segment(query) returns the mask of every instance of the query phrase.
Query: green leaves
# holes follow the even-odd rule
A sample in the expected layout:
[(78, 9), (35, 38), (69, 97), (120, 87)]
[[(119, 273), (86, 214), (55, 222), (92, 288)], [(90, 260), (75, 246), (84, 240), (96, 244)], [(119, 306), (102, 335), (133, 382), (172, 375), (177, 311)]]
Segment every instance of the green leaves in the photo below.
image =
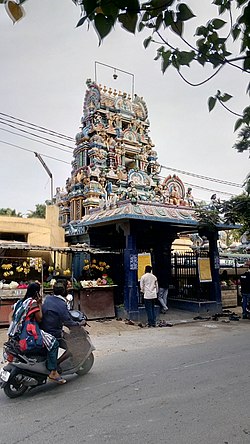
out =
[[(149, 31), (150, 36), (145, 35), (143, 43), (145, 50), (152, 43), (156, 43), (160, 40), (163, 46), (157, 49), (155, 60), (160, 60), (163, 74), (169, 66), (174, 67), (185, 81), (194, 86), (205, 83), (215, 76), (220, 69), (229, 64), (233, 68), (250, 73), (250, 0), (211, 0), (210, 4), (216, 5), (218, 13), (209, 20), (205, 25), (200, 22), (198, 27), (188, 34), (196, 37), (187, 39), (185, 32), (186, 22), (197, 16), (190, 8), (189, 1), (182, 0), (71, 0), (73, 4), (79, 7), (81, 15), (76, 27), (84, 25), (88, 21), (88, 26), (93, 25), (99, 37), (99, 44), (110, 33), (117, 22), (127, 31), (134, 34), (138, 31)], [(218, 102), (227, 110), (240, 117), (235, 124), (235, 130), (241, 128), (240, 139), (235, 148), (240, 151), (246, 150), (250, 143), (249, 127), (250, 123), (249, 108), (244, 109), (242, 116), (232, 111), (225, 105), (231, 98), (230, 94), (217, 92), (216, 96), (208, 98), (208, 108), (211, 112)], [(213, 74), (209, 75), (196, 84), (191, 83), (180, 70), (184, 66), (190, 67), (194, 61), (205, 67), (208, 63), (214, 69)], [(8, 14), (15, 23), (25, 15), (22, 5), (27, 0), (0, 0), (0, 4), (4, 5)], [(245, 91), (250, 94), (250, 82)], [(173, 31), (176, 35), (174, 36), (168, 31)], [(222, 12), (224, 20), (220, 19)]]
[(243, 123), (243, 119), (241, 118), (237, 120), (234, 127), (234, 133), (238, 128), (239, 130), (239, 128), (242, 124)]
[(243, 66), (244, 70), (248, 71), (249, 69), (250, 71), (250, 51), (246, 51), (246, 58), (244, 60)]
[(179, 6), (179, 12), (177, 14), (177, 20), (180, 21), (186, 21), (194, 17), (196, 17), (195, 16), (188, 6), (186, 4), (182, 3)]
[(132, 13), (126, 12), (128, 13), (120, 14), (119, 13), (118, 19), (122, 25), (124, 29), (126, 29), (128, 32), (135, 33), (136, 30), (137, 18), (138, 20), (137, 13)]
[(100, 39), (99, 43), (101, 43), (101, 40), (108, 35), (112, 28), (114, 22), (110, 19), (112, 18), (106, 18), (104, 14), (99, 13), (95, 15), (94, 19), (95, 27)]
[(82, 26), (87, 19), (87, 16), (85, 16), (81, 18), (78, 22), (76, 26), (77, 27)]
[(239, 127), (242, 127), (241, 130), (238, 135), (238, 139), (233, 147), (239, 152), (249, 151), (250, 149), (250, 105), (243, 110), (243, 114), (242, 118), (241, 118), (236, 121), (234, 130), (236, 131)]
[(175, 50), (174, 51), (168, 50), (166, 51), (163, 46), (157, 49), (157, 55), (154, 60), (159, 60), (157, 59), (161, 58), (161, 69), (164, 74), (166, 70), (171, 64), (175, 69), (179, 70), (181, 66), (185, 66), (183, 65), (189, 66), (190, 62), (194, 59), (195, 55), (195, 51), (189, 51), (191, 52)]
[(210, 208), (201, 206), (197, 206), (195, 209), (195, 216), (198, 221), (199, 229), (202, 229), (207, 228), (205, 229), (211, 232), (216, 231), (216, 226), (221, 222), (220, 211), (220, 204), (218, 204), (218, 208)]
[(109, 1), (106, 2), (102, 1), (101, 9), (103, 13), (106, 17), (111, 17), (115, 20), (117, 18), (119, 11), (119, 7), (117, 7), (117, 5)]
[(215, 106), (217, 101), (224, 103), (231, 99), (232, 97), (231, 95), (227, 93), (221, 94), (222, 93), (218, 90), (216, 95), (213, 97), (209, 97), (208, 102), (208, 106), (209, 112), (211, 112)]
[(241, 32), (241, 31), (240, 27), (236, 24), (237, 25), (233, 26), (231, 31), (234, 41), (238, 38)]
[(165, 73), (165, 72), (167, 68), (171, 63), (170, 59), (171, 55), (171, 51), (170, 50), (168, 51), (163, 51), (162, 54), (162, 64), (161, 68), (163, 73)]
[(174, 20), (174, 16), (172, 11), (168, 11), (168, 9), (164, 14), (164, 22), (166, 27), (170, 26), (173, 22)]
[(228, 201), (223, 202), (223, 207), (224, 219), (225, 223), (238, 223), (242, 224), (241, 233), (250, 230), (250, 196), (246, 194), (242, 194), (232, 198)]
[(144, 40), (143, 44), (145, 49), (147, 48), (152, 39), (151, 35), (149, 38), (148, 36), (148, 38)]
[[(77, 24), (77, 27), (82, 26), (86, 20), (93, 21), (96, 31), (99, 37), (99, 42), (101, 42), (111, 31), (117, 20), (119, 21), (123, 28), (132, 33), (135, 33), (137, 24), (138, 16), (140, 9), (140, 4), (139, 0), (132, 0), (128, 1), (122, 0), (100, 0), (96, 1), (90, 0), (86, 0), (81, 3), (85, 13), (80, 19)], [(141, 31), (145, 25), (141, 24), (140, 29)], [(77, 3), (75, 0), (72, 2)]]
[(170, 26), (173, 32), (180, 36), (182, 36), (183, 28), (183, 23), (180, 21), (176, 21), (178, 22), (173, 22)]
[[(245, 124), (247, 126), (249, 126), (250, 124), (250, 106), (248, 107), (247, 107), (243, 110), (243, 114), (241, 118), (237, 120), (234, 127), (234, 131), (236, 131), (241, 126)], [(250, 144), (250, 141), (249, 142)]]
[(150, 5), (151, 3), (152, 8), (158, 9), (157, 8), (161, 9), (169, 6), (173, 4), (174, 2), (174, 0), (151, 0)]
[(218, 30), (219, 29), (223, 27), (226, 23), (226, 22), (220, 19), (216, 18), (217, 19), (213, 19), (211, 22), (212, 25), (214, 29)]
[(209, 113), (210, 112), (211, 112), (214, 107), (215, 107), (217, 99), (214, 97), (209, 97), (208, 102)]
[(221, 96), (220, 95), (220, 99), (222, 102), (226, 102), (232, 98), (233, 97), (229, 94), (226, 93), (224, 94)]

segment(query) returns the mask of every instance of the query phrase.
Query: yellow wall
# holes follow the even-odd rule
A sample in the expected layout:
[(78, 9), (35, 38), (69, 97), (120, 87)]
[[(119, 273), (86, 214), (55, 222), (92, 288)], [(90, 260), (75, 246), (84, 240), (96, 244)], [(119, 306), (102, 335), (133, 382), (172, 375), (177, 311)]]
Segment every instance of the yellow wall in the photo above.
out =
[[(65, 236), (65, 232), (63, 228), (59, 226), (59, 207), (54, 205), (46, 207), (46, 219), (36, 218), (21, 218), (5, 216), (0, 216), (0, 233), (22, 234), (26, 235), (28, 244), (41, 246), (58, 247), (64, 247), (69, 245), (64, 240)], [(65, 254), (57, 254), (57, 265), (60, 267), (66, 268), (67, 258)], [(47, 252), (43, 252), (42, 255), (45, 260), (49, 263), (53, 262), (53, 258), (51, 254)], [(37, 255), (41, 256), (41, 252)], [(0, 235), (1, 240), (1, 234)]]
[(10, 233), (25, 234), (27, 237), (27, 243), (34, 245), (45, 246), (61, 247), (69, 245), (64, 241), (64, 229), (59, 226), (58, 218), (59, 214), (59, 207), (52, 205), (46, 207), (46, 219), (34, 218), (21, 218), (5, 216), (0, 216), (0, 232), (5, 233)]

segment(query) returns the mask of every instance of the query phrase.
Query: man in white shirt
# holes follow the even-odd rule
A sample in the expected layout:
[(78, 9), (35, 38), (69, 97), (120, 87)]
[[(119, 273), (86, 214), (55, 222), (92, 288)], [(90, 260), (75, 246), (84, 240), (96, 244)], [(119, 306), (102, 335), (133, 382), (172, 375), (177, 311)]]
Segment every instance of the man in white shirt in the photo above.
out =
[(158, 288), (158, 284), (156, 276), (152, 273), (152, 268), (149, 264), (145, 268), (145, 274), (141, 277), (140, 284), (140, 288), (144, 296), (145, 309), (147, 314), (148, 320), (148, 327), (156, 327), (156, 319), (155, 314), (154, 303), (157, 298)]

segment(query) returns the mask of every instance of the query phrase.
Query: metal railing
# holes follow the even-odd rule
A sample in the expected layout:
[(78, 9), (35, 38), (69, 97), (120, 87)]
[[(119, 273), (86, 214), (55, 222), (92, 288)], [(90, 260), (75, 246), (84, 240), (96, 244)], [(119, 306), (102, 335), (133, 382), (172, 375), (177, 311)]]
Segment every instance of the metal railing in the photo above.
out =
[(210, 287), (211, 283), (207, 282), (201, 283), (199, 279), (198, 266), (198, 257), (208, 257), (208, 251), (202, 252), (196, 252), (174, 253), (171, 256), (171, 282), (169, 290), (169, 297), (173, 299), (177, 299), (197, 301), (206, 301), (210, 300)]

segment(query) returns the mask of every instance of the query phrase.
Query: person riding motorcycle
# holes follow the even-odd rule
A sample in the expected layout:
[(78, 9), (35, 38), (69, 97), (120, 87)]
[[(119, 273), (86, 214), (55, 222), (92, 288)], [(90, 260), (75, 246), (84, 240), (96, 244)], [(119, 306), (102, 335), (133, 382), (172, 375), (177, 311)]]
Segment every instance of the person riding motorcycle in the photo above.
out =
[[(73, 320), (68, 309), (66, 300), (67, 292), (67, 287), (65, 281), (59, 281), (54, 284), (53, 289), (53, 295), (48, 295), (45, 299), (42, 306), (42, 329), (47, 332), (54, 336), (58, 341), (60, 347), (66, 350), (67, 348), (65, 341), (63, 338), (63, 326), (70, 328), (81, 325), (78, 322)], [(68, 357), (66, 352), (58, 360), (58, 364), (59, 364)]]
[[(55, 337), (46, 335), (40, 328), (40, 326), (42, 319), (42, 299), (40, 293), (40, 284), (36, 282), (31, 282), (28, 287), (25, 296), (14, 305), (13, 310), (10, 315), (10, 326), (8, 332), (9, 338), (16, 338), (19, 342), (19, 346), (22, 352), (32, 351), (33, 354), (43, 352), (47, 354), (47, 367), (50, 372), (48, 376), (50, 380), (52, 380), (60, 384), (67, 383), (59, 374), (57, 370), (57, 358), (59, 343)], [(31, 341), (31, 333), (26, 333), (26, 322), (34, 323), (32, 325), (32, 334), (35, 329), (34, 341)], [(39, 337), (40, 333), (41, 344), (37, 345), (36, 341)], [(30, 349), (26, 350), (27, 344), (27, 338), (29, 341)]]

